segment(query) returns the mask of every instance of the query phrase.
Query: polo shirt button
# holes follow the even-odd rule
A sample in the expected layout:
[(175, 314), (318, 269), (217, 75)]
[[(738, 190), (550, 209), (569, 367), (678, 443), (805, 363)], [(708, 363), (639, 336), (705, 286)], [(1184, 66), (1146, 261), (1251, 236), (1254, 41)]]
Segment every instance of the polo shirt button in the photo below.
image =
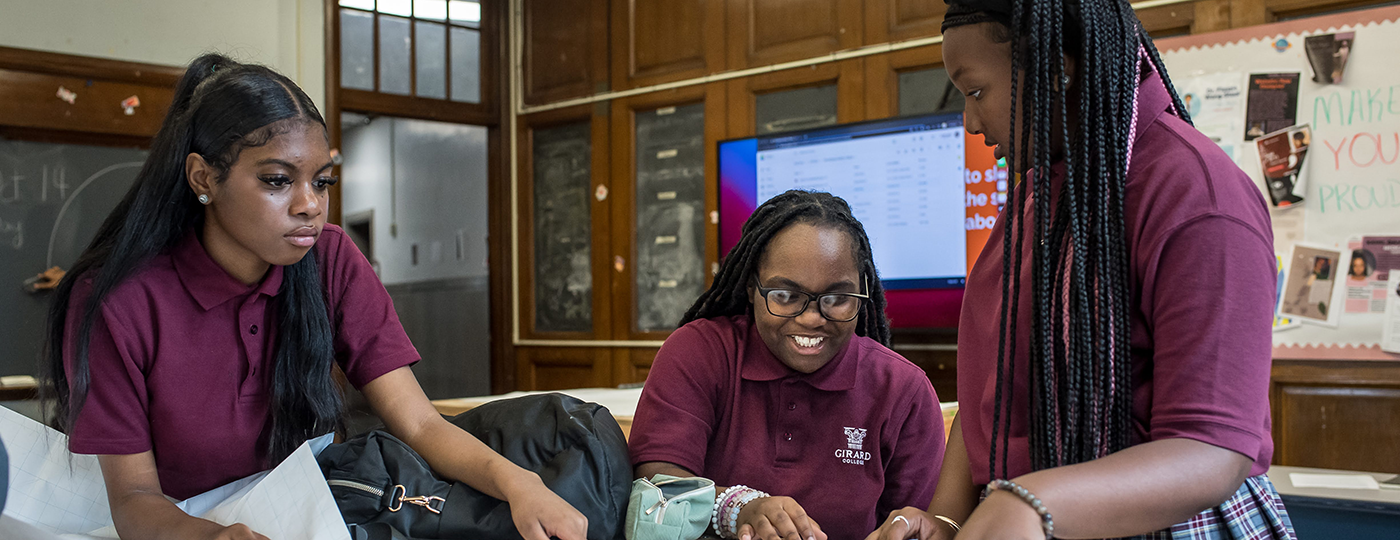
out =
[(250, 333), (254, 335), (258, 334), (258, 326), (253, 324), (250, 328)]
[(792, 441), (792, 437), (791, 433), (786, 433), (785, 435), (785, 439), (788, 441)]
[(788, 410), (795, 410), (796, 406), (796, 404), (794, 403), (789, 403), (788, 406)]

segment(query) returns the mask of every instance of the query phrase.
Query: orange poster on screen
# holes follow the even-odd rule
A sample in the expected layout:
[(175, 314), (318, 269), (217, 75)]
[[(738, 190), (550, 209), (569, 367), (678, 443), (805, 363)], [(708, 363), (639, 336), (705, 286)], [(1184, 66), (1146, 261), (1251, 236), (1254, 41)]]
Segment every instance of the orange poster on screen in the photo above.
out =
[(1008, 177), (1005, 167), (999, 166), (992, 147), (985, 146), (982, 135), (967, 134), (965, 141), (965, 220), (967, 255), (967, 265), (969, 273), (990, 236), (995, 221), (1005, 204), (1008, 190)]

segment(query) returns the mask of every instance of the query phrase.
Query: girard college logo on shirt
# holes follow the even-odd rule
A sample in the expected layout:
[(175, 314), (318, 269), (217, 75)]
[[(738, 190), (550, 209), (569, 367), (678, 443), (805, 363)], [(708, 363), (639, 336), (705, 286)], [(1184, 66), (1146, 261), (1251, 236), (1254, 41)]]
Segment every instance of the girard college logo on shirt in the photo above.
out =
[(834, 454), (842, 463), (854, 465), (864, 465), (867, 461), (872, 459), (872, 454), (867, 451), (863, 451), (863, 441), (867, 434), (867, 430), (863, 428), (844, 427), (844, 434), (846, 438), (846, 448), (837, 448)]

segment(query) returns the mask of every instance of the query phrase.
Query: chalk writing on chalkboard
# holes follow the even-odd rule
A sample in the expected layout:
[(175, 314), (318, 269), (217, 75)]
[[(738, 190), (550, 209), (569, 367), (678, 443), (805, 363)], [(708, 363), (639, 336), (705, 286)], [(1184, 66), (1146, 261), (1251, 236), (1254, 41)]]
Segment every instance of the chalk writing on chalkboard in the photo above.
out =
[(535, 330), (542, 332), (585, 332), (592, 328), (591, 217), (591, 143), (588, 121), (538, 130), (533, 133), (534, 279)]
[(704, 290), (704, 105), (698, 103), (649, 112), (639, 112), (636, 116), (636, 263), (635, 267), (636, 329), (643, 332), (674, 329), (686, 310)]
[(0, 314), (0, 352), (0, 374), (26, 374), (35, 372), (41, 348), (49, 295), (41, 290), (32, 293), (25, 290), (25, 282), (53, 267), (69, 268), (91, 240), (102, 222), (128, 191), (144, 161), (146, 153), (142, 150), (0, 140), (0, 304), (7, 307)]

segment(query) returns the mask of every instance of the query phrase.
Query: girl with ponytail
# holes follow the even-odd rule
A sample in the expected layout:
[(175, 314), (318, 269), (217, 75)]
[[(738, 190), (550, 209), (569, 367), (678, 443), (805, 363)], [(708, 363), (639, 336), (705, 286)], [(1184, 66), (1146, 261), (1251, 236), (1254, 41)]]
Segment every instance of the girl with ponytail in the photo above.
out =
[(968, 279), (959, 335), (959, 391), (963, 405), (955, 421), (934, 499), (927, 510), (907, 508), (891, 514), (871, 539), (990, 538), (1293, 538), (1291, 524), (1278, 495), (1264, 474), (1272, 457), (1268, 395), (1275, 263), (1269, 215), (1259, 189), (1214, 143), (1194, 129), (1153, 44), (1126, 0), (948, 0), (942, 53), (953, 83), (966, 97), (966, 128), (985, 137), (1020, 179)]
[(243, 525), (226, 527), (188, 516), (166, 498), (183, 499), (276, 465), (307, 439), (339, 430), (344, 407), (331, 371), (338, 365), (383, 419), (389, 431), (423, 455), (436, 471), (510, 503), (514, 521), (526, 540), (584, 540), (586, 518), (546, 488), (538, 476), (519, 468), (437, 415), (408, 368), (420, 358), (402, 329), (387, 293), (364, 258), (340, 228), (325, 223), (329, 187), (335, 183), (325, 123), (312, 101), (289, 79), (262, 66), (241, 64), (211, 53), (194, 60), (178, 84), (175, 97), (138, 178), (57, 289), (47, 322), (45, 389), (54, 405), (51, 422), (68, 433), (72, 452), (98, 455), (117, 532), (125, 539), (263, 538)]

